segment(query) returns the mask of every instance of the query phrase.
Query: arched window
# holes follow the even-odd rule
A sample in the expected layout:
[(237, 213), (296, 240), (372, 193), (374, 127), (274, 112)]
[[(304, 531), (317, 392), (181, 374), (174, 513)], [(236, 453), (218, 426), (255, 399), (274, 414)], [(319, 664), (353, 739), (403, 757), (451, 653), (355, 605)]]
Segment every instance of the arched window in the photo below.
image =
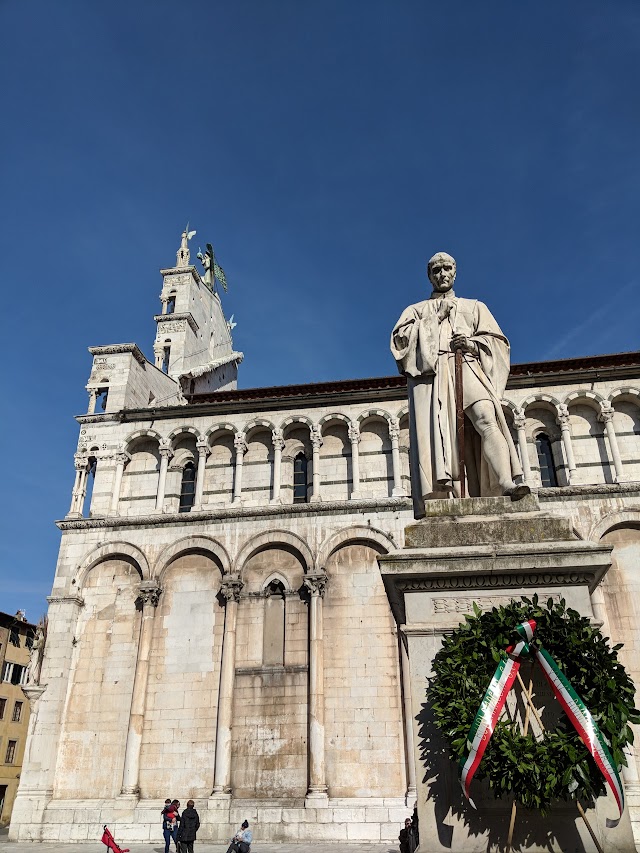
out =
[[(90, 456), (88, 460), (88, 468), (86, 478), (86, 491), (83, 509), (83, 515), (86, 508), (88, 518), (91, 516), (91, 506), (95, 481), (95, 477), (97, 468), (97, 458), (94, 456)], [(91, 449), (93, 452), (94, 448)]]
[(285, 588), (281, 581), (275, 579), (265, 588), (266, 596), (263, 629), (263, 664), (269, 666), (284, 666), (285, 612)]
[(175, 310), (176, 298), (175, 294), (171, 294), (168, 299), (167, 302), (166, 314), (173, 314)]
[(193, 506), (195, 498), (195, 490), (196, 470), (193, 462), (188, 462), (183, 469), (180, 498), (179, 512), (189, 512)]
[(95, 410), (97, 413), (106, 411), (109, 390), (108, 387), (103, 388), (99, 388), (96, 393), (96, 399)]
[(293, 503), (299, 503), (308, 502), (308, 461), (304, 453), (300, 452), (294, 459), (293, 486)]
[(543, 487), (557, 487), (558, 483), (557, 474), (553, 458), (553, 454), (551, 442), (548, 436), (544, 433), (539, 433), (536, 438), (536, 446), (540, 470), (541, 482)]
[(165, 345), (163, 351), (162, 371), (166, 374), (168, 373), (170, 360), (170, 353), (171, 349), (170, 345), (171, 343), (170, 339), (165, 340)]

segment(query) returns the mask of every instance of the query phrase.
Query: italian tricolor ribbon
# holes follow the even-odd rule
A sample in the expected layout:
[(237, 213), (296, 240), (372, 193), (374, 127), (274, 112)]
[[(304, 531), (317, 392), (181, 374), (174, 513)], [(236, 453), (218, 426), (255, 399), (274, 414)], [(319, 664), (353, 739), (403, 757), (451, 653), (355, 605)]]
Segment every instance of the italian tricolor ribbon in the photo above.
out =
[(459, 763), (461, 782), (465, 795), (475, 809), (474, 804), (470, 797), (470, 785), (489, 743), (496, 724), (502, 712), (509, 692), (521, 666), (521, 656), (533, 652), (554, 694), (586, 747), (594, 759), (615, 799), (621, 816), (624, 809), (624, 792), (618, 772), (602, 734), (589, 711), (548, 652), (542, 648), (532, 650), (529, 646), (536, 629), (536, 620), (529, 620), (515, 627), (520, 640), (506, 649), (508, 659), (500, 661), (482, 700), (467, 737), (468, 756), (462, 758)]

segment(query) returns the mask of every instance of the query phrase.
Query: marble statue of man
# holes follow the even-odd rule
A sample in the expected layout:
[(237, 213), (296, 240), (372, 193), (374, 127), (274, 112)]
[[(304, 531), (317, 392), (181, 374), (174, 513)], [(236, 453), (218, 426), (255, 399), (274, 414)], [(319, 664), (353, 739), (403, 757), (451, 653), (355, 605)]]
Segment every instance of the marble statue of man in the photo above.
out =
[(463, 352), (463, 407), (468, 423), (465, 432), (465, 464), (469, 496), (509, 495), (515, 501), (531, 491), (525, 484), (515, 484), (514, 479), (523, 475), (501, 404), (510, 369), (510, 346), (495, 319), (484, 304), (476, 300), (457, 297), (452, 289), (456, 274), (456, 261), (447, 253), (436, 253), (428, 263), (427, 273), (434, 290), (429, 299), (410, 306), (402, 314), (391, 335), (391, 350), (401, 373), (407, 377), (410, 412), (410, 468), (415, 518), (425, 517), (425, 500), (459, 496), (459, 470), (456, 434), (455, 351), (459, 349)]

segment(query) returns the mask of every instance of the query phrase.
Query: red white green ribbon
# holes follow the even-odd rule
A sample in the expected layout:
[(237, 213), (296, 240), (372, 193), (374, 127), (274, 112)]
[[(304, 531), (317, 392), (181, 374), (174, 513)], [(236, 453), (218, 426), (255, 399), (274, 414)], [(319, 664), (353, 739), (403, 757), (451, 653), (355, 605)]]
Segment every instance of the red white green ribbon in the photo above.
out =
[[(521, 640), (506, 649), (508, 657), (500, 662), (487, 689), (470, 729), (467, 739), (468, 755), (459, 762), (461, 782), (465, 795), (475, 809), (474, 804), (470, 797), (470, 785), (489, 743), (496, 724), (504, 707), (507, 696), (517, 676), (521, 663), (521, 656), (530, 652), (529, 644), (533, 638), (536, 628), (536, 620), (528, 620), (515, 628)], [(589, 711), (547, 651), (541, 648), (534, 651), (535, 657), (560, 704), (602, 773), (608, 786), (615, 798), (621, 816), (624, 809), (624, 792), (618, 772), (602, 735)]]

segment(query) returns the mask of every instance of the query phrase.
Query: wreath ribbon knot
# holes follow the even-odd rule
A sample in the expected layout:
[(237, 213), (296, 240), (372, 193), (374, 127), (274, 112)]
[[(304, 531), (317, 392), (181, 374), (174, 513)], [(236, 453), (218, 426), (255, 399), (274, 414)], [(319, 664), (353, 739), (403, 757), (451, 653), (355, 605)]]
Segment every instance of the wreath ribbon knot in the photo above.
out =
[[(602, 734), (588, 709), (573, 688), (549, 653), (544, 648), (531, 645), (536, 629), (536, 621), (532, 619), (515, 626), (518, 640), (506, 649), (507, 658), (501, 659), (484, 695), (467, 736), (468, 755), (462, 757), (459, 763), (461, 785), (466, 797), (475, 809), (475, 805), (470, 797), (470, 785), (486, 750), (511, 688), (518, 675), (523, 656), (532, 655), (540, 665), (543, 673), (553, 692), (582, 741), (596, 763), (616, 801), (620, 817), (624, 809), (624, 793), (622, 783), (615, 764)], [(608, 821), (610, 826), (616, 823)]]

